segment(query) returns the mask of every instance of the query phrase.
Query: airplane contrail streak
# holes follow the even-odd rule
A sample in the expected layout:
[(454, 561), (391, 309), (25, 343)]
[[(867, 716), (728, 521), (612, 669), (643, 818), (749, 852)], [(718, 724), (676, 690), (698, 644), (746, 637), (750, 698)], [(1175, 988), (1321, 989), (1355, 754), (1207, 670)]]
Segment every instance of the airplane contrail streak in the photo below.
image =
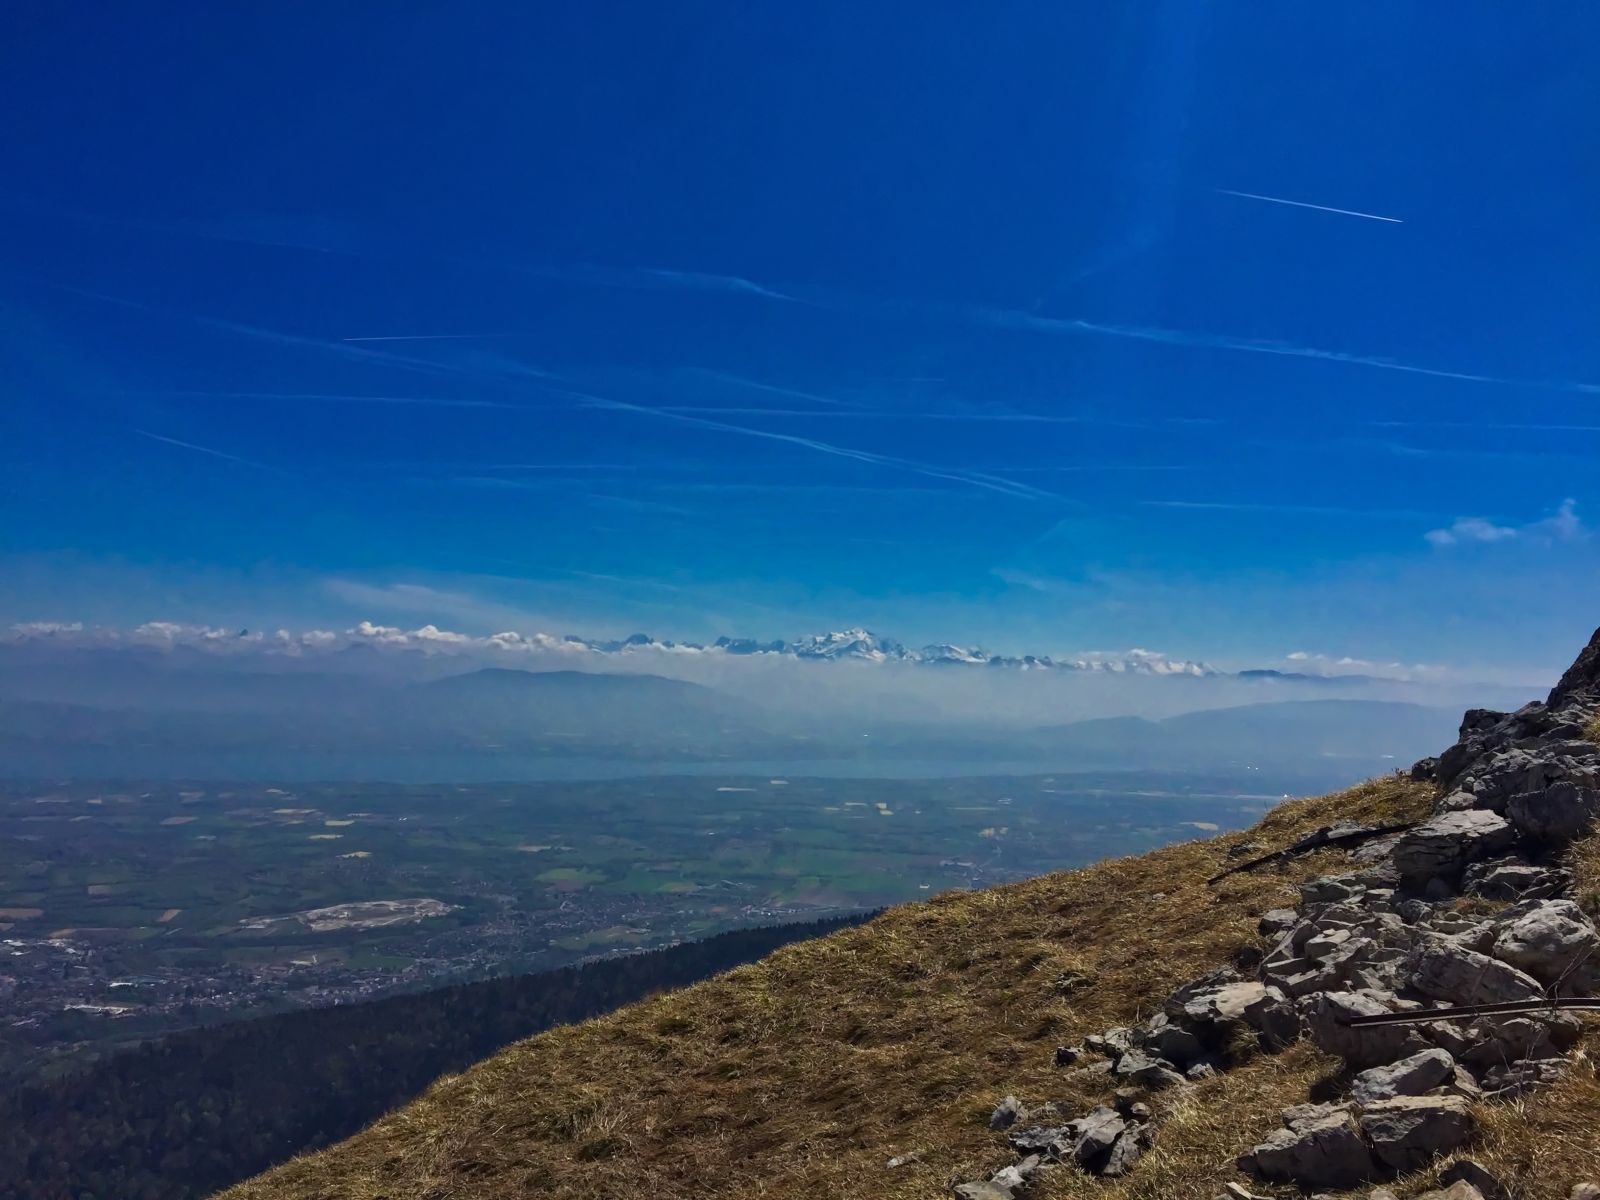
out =
[(1212, 190), (1220, 194), (1263, 201), (1343, 215), (1348, 215), (1388, 223), (1404, 223), (1402, 219), (1281, 198), (1221, 188)]

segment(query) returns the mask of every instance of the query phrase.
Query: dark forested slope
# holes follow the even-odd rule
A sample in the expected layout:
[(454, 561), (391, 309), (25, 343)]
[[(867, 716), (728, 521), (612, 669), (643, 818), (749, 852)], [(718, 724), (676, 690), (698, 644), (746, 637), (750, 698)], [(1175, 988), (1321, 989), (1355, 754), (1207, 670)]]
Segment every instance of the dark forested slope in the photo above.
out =
[(849, 918), (731, 932), (697, 942), (543, 973), (467, 984), (362, 1005), (304, 1011), (181, 1034), (105, 1060), (81, 1074), (24, 1089), (0, 1099), (0, 1196), (22, 1200), (183, 1200), (202, 1197), (304, 1151), (339, 1140), (416, 1094), (442, 1074), (456, 1072), (511, 1042), (556, 1025), (583, 1020), (663, 989), (682, 986), (760, 957), (786, 943), (831, 932), (861, 919)]

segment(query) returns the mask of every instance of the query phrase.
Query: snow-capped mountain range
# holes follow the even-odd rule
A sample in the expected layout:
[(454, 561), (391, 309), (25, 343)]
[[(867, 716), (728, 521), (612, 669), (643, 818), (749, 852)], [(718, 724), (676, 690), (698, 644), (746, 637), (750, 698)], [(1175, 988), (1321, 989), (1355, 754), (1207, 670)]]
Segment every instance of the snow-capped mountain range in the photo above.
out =
[(735, 655), (776, 655), (808, 660), (856, 660), (881, 663), (904, 663), (935, 666), (986, 666), (1030, 670), (1092, 671), (1126, 674), (1204, 676), (1220, 673), (1205, 663), (1170, 659), (1158, 653), (1137, 649), (1117, 654), (1095, 654), (1058, 658), (1038, 655), (1004, 656), (978, 648), (943, 643), (913, 648), (860, 627), (803, 637), (792, 641), (721, 637), (709, 644), (661, 642), (641, 633), (620, 641), (595, 641), (571, 637), (567, 639), (599, 653), (616, 654), (681, 651)]
[(343, 631), (252, 631), (155, 621), (127, 630), (62, 623), (14, 625), (0, 640), (11, 644), (48, 643), (64, 647), (199, 651), (223, 656), (258, 654), (306, 658), (357, 647), (386, 651), (469, 657), (501, 661), (559, 660), (574, 666), (597, 659), (628, 660), (644, 667), (652, 658), (694, 656), (771, 657), (810, 661), (845, 661), (937, 667), (992, 667), (1028, 671), (1091, 672), (1123, 675), (1201, 677), (1226, 674), (1202, 662), (1178, 660), (1142, 648), (1113, 653), (1094, 652), (1053, 658), (1045, 655), (1007, 656), (972, 647), (936, 643), (916, 649), (861, 628), (770, 641), (723, 637), (709, 643), (663, 640), (642, 633), (614, 640), (532, 633), (505, 632), (484, 636), (454, 632), (429, 624), (410, 630), (363, 621)]

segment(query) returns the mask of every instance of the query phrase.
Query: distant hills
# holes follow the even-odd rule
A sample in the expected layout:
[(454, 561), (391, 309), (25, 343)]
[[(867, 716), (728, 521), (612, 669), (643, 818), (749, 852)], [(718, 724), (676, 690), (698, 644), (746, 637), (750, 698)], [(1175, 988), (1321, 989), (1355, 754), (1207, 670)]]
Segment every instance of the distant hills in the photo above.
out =
[[(948, 773), (953, 763), (971, 763), (969, 774), (998, 769), (1116, 768), (1154, 765), (1182, 769), (1348, 760), (1351, 776), (1431, 752), (1455, 734), (1451, 710), (1380, 699), (1305, 699), (1209, 708), (1155, 721), (1129, 716), (1052, 723), (1023, 704), (1010, 716), (964, 718), (929, 709), (881, 707), (839, 691), (740, 693), (651, 673), (485, 668), (426, 679), (318, 668), (322, 660), (290, 670), (249, 669), (199, 656), (83, 650), (49, 664), (19, 664), (0, 675), (0, 769), (13, 776), (282, 777), (433, 779), (538, 777), (543, 762), (574, 757), (637, 764), (749, 761), (897, 765), (896, 773)], [(907, 653), (893, 644), (846, 635), (805, 644), (806, 655)]]

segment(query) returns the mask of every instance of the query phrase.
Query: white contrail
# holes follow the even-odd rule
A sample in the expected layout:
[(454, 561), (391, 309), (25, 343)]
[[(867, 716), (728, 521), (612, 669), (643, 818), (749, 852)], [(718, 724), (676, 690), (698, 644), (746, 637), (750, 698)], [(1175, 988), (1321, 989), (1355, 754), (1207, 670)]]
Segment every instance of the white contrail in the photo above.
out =
[(527, 336), (513, 333), (458, 333), (454, 334), (424, 335), (388, 335), (345, 337), (339, 340), (347, 342), (417, 341), (422, 340), (465, 340), (505, 338)]
[(1403, 223), (1402, 219), (1281, 198), (1221, 188), (1217, 188), (1213, 191), (1221, 194), (1269, 202), (1390, 223)]

